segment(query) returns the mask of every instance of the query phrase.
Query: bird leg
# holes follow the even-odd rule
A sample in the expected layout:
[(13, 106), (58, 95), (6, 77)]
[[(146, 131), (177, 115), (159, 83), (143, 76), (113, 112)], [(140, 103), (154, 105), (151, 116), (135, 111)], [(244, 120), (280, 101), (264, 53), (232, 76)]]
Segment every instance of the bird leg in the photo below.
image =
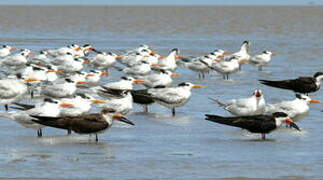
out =
[(226, 79), (226, 75), (224, 73), (223, 75), (223, 79), (225, 80)]
[(176, 115), (175, 108), (172, 108), (172, 116), (175, 116)]
[(37, 135), (38, 137), (42, 137), (42, 129), (38, 129), (37, 131)]
[(5, 104), (7, 105), (3, 105), (5, 106), (5, 110), (8, 111), (9, 109), (8, 104)]
[(99, 135), (95, 134), (95, 141), (98, 142), (98, 136)]
[(262, 66), (258, 66), (258, 71), (262, 71)]
[(32, 90), (30, 94), (31, 95), (31, 99), (35, 98), (34, 97), (34, 91)]
[(67, 131), (68, 136), (69, 135), (71, 134), (71, 130), (69, 128)]
[(262, 140), (266, 140), (266, 134), (264, 133), (262, 133)]
[(148, 105), (144, 105), (144, 112), (147, 113), (148, 113), (149, 109), (148, 111)]
[(206, 74), (202, 73), (202, 78), (205, 79), (205, 75)]

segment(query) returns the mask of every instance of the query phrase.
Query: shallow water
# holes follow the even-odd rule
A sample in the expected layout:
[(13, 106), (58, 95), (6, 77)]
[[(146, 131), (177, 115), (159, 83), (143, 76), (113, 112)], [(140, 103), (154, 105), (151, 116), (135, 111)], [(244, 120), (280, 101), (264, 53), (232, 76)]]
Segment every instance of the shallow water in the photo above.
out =
[[(177, 117), (171, 117), (170, 110), (154, 104), (150, 109), (152, 113), (140, 113), (142, 108), (136, 105), (133, 114), (126, 115), (137, 124), (133, 128), (117, 122), (109, 131), (99, 136), (99, 144), (85, 136), (78, 135), (66, 136), (66, 132), (49, 128), (44, 129), (44, 138), (37, 138), (34, 130), (24, 128), (9, 120), (1, 119), (0, 134), (1, 138), (0, 157), (0, 179), (12, 178), (17, 179), (34, 179), (38, 178), (51, 179), (204, 179), (224, 178), (231, 179), (266, 178), (307, 179), (322, 179), (323, 158), (322, 151), (323, 147), (322, 132), (323, 123), (321, 119), (323, 106), (319, 104), (312, 104), (310, 115), (298, 123), (303, 132), (283, 129), (270, 134), (267, 141), (258, 141), (259, 136), (237, 129), (205, 121), (204, 114), (209, 113), (224, 115), (230, 115), (209, 101), (208, 97), (215, 97), (223, 100), (250, 96), (255, 88), (261, 88), (265, 94), (266, 101), (271, 103), (294, 98), (293, 93), (260, 85), (256, 79), (281, 79), (313, 74), (317, 71), (322, 71), (323, 40), (321, 39), (323, 31), (323, 7), (110, 7), (0, 7), (0, 43), (37, 50), (75, 43), (81, 44), (90, 43), (99, 49), (117, 52), (134, 47), (143, 43), (151, 45), (163, 55), (176, 46), (184, 56), (199, 55), (218, 48), (235, 51), (239, 48), (242, 41), (250, 39), (252, 55), (267, 49), (279, 53), (264, 72), (258, 72), (254, 67), (244, 66), (243, 71), (231, 76), (232, 81), (223, 81), (219, 75), (211, 75), (203, 80), (197, 79), (197, 74), (182, 68), (176, 71), (184, 75), (177, 78), (175, 83), (186, 81), (207, 86), (194, 91), (193, 96), (187, 105), (178, 109)], [(112, 70), (112, 75), (104, 81), (117, 80), (121, 74)], [(313, 98), (323, 100), (322, 91), (312, 94)]]

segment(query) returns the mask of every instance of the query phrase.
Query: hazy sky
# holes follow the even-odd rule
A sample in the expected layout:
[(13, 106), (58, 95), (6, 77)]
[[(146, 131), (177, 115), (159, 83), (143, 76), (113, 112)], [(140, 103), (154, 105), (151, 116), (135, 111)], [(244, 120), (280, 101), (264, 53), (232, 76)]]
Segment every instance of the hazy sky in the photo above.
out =
[(323, 5), (323, 0), (0, 0), (0, 4), (5, 5), (3, 4), (12, 5)]

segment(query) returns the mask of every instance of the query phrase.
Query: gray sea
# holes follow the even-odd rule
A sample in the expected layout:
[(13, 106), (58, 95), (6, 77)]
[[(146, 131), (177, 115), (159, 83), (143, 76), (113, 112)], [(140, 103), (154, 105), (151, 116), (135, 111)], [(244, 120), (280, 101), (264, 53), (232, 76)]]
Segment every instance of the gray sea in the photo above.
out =
[[(111, 129), (100, 135), (98, 144), (87, 136), (74, 134), (68, 137), (65, 131), (49, 128), (44, 129), (44, 137), (38, 139), (34, 130), (24, 128), (10, 120), (1, 119), (0, 132), (0, 179), (125, 179), (129, 180), (142, 179), (254, 179), (262, 178), (283, 179), (323, 179), (323, 157), (323, 118), (323, 106), (319, 104), (311, 104), (311, 114), (297, 124), (302, 128), (302, 132), (286, 129), (278, 130), (268, 135), (269, 141), (259, 141), (260, 136), (235, 128), (209, 122), (204, 120), (204, 114), (209, 113), (224, 115), (230, 115), (209, 100), (210, 97), (226, 100), (250, 96), (255, 88), (263, 89), (267, 103), (294, 99), (294, 93), (287, 91), (263, 86), (258, 83), (257, 79), (283, 79), (301, 76), (312, 76), (315, 72), (323, 70), (323, 7), (256, 6), (172, 7), (165, 6), (155, 7), (150, 6), (124, 7), (113, 6), (69, 7), (58, 6), (46, 7), (0, 6), (0, 43), (11, 45), (18, 48), (29, 48), (35, 50), (57, 47), (73, 43), (80, 44), (90, 43), (97, 49), (119, 53), (123, 50), (131, 49), (143, 43), (150, 45), (165, 56), (171, 48), (180, 48), (182, 56), (198, 56), (218, 48), (236, 52), (244, 40), (252, 41), (251, 54), (257, 54), (267, 49), (278, 53), (264, 72), (258, 72), (256, 68), (248, 65), (240, 72), (231, 76), (232, 81), (223, 81), (219, 75), (211, 75), (201, 81), (194, 72), (181, 68), (176, 71), (183, 75), (175, 79), (175, 84), (185, 81), (205, 85), (203, 89), (194, 90), (193, 95), (187, 105), (177, 109), (178, 113), (176, 117), (172, 117), (169, 109), (156, 105), (151, 106), (151, 113), (141, 113), (142, 108), (136, 105), (132, 113), (126, 116), (137, 124), (133, 127), (116, 122)], [(122, 75), (112, 69), (112, 73), (104, 82), (115, 81)], [(312, 94), (313, 98), (323, 100), (323, 90)], [(100, 111), (94, 107), (93, 112)]]

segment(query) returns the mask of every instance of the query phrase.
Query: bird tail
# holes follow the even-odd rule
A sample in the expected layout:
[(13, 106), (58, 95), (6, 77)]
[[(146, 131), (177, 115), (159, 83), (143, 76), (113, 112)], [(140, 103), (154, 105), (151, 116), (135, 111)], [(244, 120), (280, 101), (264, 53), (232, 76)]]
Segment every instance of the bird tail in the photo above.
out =
[(277, 81), (263, 80), (259, 80), (261, 84), (262, 84), (273, 87), (281, 88), (285, 89), (289, 89), (289, 88), (286, 83), (284, 83), (281, 81)]
[(8, 112), (9, 111), (0, 111), (0, 117), (9, 118), (7, 119), (12, 119), (13, 113), (12, 111)]
[(221, 107), (225, 108), (225, 107), (228, 105), (222, 102), (217, 99), (209, 98), (211, 101), (217, 104)]
[(233, 119), (230, 117), (224, 117), (216, 115), (206, 114), (205, 113), (206, 118), (204, 119), (212, 122), (228, 125), (231, 125), (232, 127), (232, 123)]

